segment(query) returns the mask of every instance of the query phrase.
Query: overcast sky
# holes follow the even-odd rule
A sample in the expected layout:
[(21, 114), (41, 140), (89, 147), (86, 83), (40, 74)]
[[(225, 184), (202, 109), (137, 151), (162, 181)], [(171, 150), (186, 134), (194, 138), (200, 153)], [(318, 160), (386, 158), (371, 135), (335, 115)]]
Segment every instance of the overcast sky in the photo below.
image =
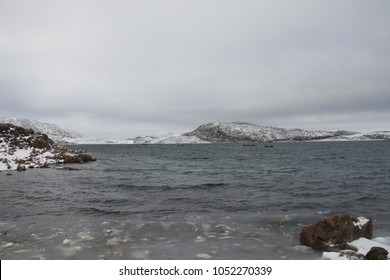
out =
[(290, 128), (369, 131), (390, 129), (390, 1), (386, 0), (326, 0), (284, 0), (63, 0), (0, 0), (0, 117), (28, 118), (51, 122), (76, 131), (88, 137), (125, 138), (167, 130), (176, 133), (191, 131), (201, 124), (213, 121), (239, 121)]

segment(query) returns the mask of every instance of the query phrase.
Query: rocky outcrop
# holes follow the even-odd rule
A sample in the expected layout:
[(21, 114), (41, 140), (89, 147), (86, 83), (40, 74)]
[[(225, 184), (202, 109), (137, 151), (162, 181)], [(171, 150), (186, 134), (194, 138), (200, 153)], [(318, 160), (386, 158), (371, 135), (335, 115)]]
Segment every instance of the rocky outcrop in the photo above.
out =
[(301, 243), (314, 249), (329, 251), (337, 249), (345, 249), (348, 242), (350, 242), (361, 237), (372, 238), (373, 231), (372, 220), (368, 217), (352, 217), (341, 213), (340, 215), (332, 216), (325, 219), (314, 224), (309, 225), (302, 229), (300, 236)]
[(46, 134), (36, 133), (32, 129), (28, 129), (9, 124), (0, 123), (0, 143), (7, 142), (12, 146), (20, 148), (28, 147), (29, 146), (35, 148), (41, 149), (46, 148), (50, 148), (54, 143)]
[(83, 152), (78, 150), (74, 150), (67, 147), (61, 146), (56, 146), (53, 148), (54, 152), (54, 156), (48, 158), (53, 159), (57, 162), (66, 164), (75, 163), (85, 163), (96, 160), (93, 157)]
[(23, 171), (28, 168), (41, 167), (46, 167), (50, 164), (57, 163), (83, 163), (95, 160), (94, 158), (80, 151), (74, 150), (64, 146), (55, 145), (53, 141), (45, 134), (35, 132), (31, 129), (28, 129), (9, 124), (0, 123), (0, 170), (14, 170)]

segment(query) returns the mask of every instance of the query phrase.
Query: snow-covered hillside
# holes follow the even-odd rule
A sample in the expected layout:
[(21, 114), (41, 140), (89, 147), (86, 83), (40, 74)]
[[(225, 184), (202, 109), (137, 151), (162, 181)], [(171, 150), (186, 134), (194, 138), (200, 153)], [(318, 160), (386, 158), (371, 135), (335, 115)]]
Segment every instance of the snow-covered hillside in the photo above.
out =
[(0, 123), (9, 123), (21, 127), (28, 129), (32, 129), (36, 132), (41, 132), (39, 133), (48, 134), (49, 138), (56, 142), (70, 142), (75, 139), (79, 139), (83, 137), (79, 134), (70, 130), (64, 129), (55, 124), (51, 123), (34, 120), (28, 119), (6, 118), (1, 118)]
[(128, 140), (136, 144), (180, 144), (211, 143), (235, 143), (285, 141), (321, 141), (319, 140), (336, 141), (381, 140), (390, 139), (390, 131), (382, 131), (364, 134), (359, 132), (342, 130), (334, 131), (314, 130), (290, 129), (266, 126), (261, 126), (254, 124), (243, 122), (209, 122), (211, 123), (201, 125), (193, 131), (185, 133), (181, 135), (175, 135), (168, 132), (158, 133), (153, 135), (139, 136)]
[(375, 140), (390, 140), (390, 131), (377, 131), (369, 133), (362, 135), (366, 138), (372, 139)]
[(142, 136), (126, 139), (110, 139), (86, 138), (75, 132), (64, 129), (55, 124), (32, 120), (24, 119), (2, 118), (0, 123), (9, 123), (38, 132), (46, 134), (57, 143), (78, 144), (187, 144), (210, 143), (234, 143), (284, 141), (316, 141), (320, 140), (333, 141), (383, 140), (390, 140), (390, 131), (378, 131), (370, 133), (363, 133), (352, 131), (345, 131), (343, 130), (335, 131), (290, 129), (258, 125), (244, 122), (212, 122), (201, 125), (193, 131), (179, 135), (165, 131), (150, 135)]
[(135, 144), (187, 144), (206, 143), (210, 143), (199, 138), (195, 136), (176, 135), (170, 132), (164, 131), (165, 132), (160, 132), (156, 134), (144, 136), (139, 136), (134, 138), (128, 139), (130, 140)]
[(289, 129), (265, 126), (260, 126), (253, 124), (242, 122), (212, 122), (198, 127), (198, 128), (191, 132), (183, 134), (185, 136), (195, 136), (205, 141), (214, 142), (258, 142), (281, 141), (304, 141), (311, 140), (334, 139), (341, 137), (351, 136), (357, 134), (357, 132), (339, 131), (334, 132), (318, 130), (311, 131), (300, 129)]

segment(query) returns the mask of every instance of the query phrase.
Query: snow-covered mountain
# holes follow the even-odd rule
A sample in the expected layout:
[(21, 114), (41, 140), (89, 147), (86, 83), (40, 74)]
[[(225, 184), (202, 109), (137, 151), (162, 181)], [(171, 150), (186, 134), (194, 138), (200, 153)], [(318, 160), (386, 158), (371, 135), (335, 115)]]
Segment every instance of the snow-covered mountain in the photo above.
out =
[(129, 140), (133, 141), (134, 144), (155, 144), (160, 142), (167, 138), (174, 136), (174, 134), (168, 131), (164, 131), (154, 134), (150, 135), (138, 136), (134, 138), (130, 138)]
[(312, 131), (300, 129), (289, 129), (265, 126), (260, 126), (244, 122), (212, 122), (200, 126), (196, 129), (194, 131), (183, 134), (183, 136), (194, 136), (205, 141), (230, 143), (237, 142), (258, 142), (281, 141), (305, 141), (312, 140), (335, 139), (339, 139), (353, 136), (358, 134), (358, 132), (342, 131), (328, 131), (316, 130)]
[(322, 140), (333, 141), (347, 141), (370, 140), (390, 140), (390, 131), (381, 131), (363, 134), (359, 132), (342, 130), (334, 131), (316, 130), (290, 129), (266, 126), (261, 126), (254, 124), (243, 122), (211, 122), (206, 124), (201, 125), (193, 131), (185, 133), (181, 135), (175, 135), (168, 132), (158, 133), (153, 135), (139, 136), (128, 140), (136, 144), (186, 144), (209, 143), (251, 143), (260, 142), (283, 141), (318, 141)]
[(390, 131), (376, 131), (374, 132), (368, 133), (363, 135), (363, 137), (375, 140), (390, 140)]
[(208, 142), (198, 138), (199, 137), (194, 136), (178, 135), (176, 135), (170, 132), (164, 131), (156, 134), (144, 136), (138, 136), (134, 138), (128, 139), (130, 140), (135, 144), (189, 144), (204, 143), (208, 143)]
[(290, 129), (258, 125), (244, 122), (212, 122), (201, 125), (193, 131), (178, 135), (165, 131), (150, 135), (142, 136), (126, 139), (102, 139), (86, 138), (73, 131), (64, 129), (55, 124), (39, 121), (26, 119), (4, 118), (0, 118), (0, 123), (8, 123), (38, 132), (46, 134), (53, 140), (58, 143), (79, 144), (187, 144), (210, 143), (234, 143), (282, 141), (310, 141), (319, 140), (336, 141), (377, 140), (390, 140), (390, 131), (378, 131), (364, 134), (359, 132), (342, 130), (336, 131)]
[(50, 139), (56, 142), (71, 142), (72, 140), (82, 138), (80, 134), (70, 130), (64, 129), (55, 124), (51, 123), (34, 120), (28, 119), (6, 118), (0, 118), (0, 123), (9, 123), (14, 125), (28, 129), (32, 129), (36, 132), (39, 132), (48, 135)]

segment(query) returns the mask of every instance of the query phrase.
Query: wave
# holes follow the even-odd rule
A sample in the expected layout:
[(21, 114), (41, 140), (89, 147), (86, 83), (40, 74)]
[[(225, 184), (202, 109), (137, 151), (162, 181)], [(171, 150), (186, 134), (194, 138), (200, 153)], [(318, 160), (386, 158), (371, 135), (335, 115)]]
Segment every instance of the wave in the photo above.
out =
[(214, 183), (192, 184), (183, 184), (171, 185), (163, 184), (159, 185), (159, 184), (154, 185), (152, 184), (148, 185), (140, 184), (141, 185), (133, 184), (119, 184), (115, 185), (116, 188), (127, 189), (138, 189), (143, 190), (152, 189), (165, 190), (189, 188), (200, 189), (208, 189), (218, 187), (225, 187), (230, 186), (232, 185), (224, 182), (219, 182), (221, 183)]
[(105, 209), (94, 207), (86, 207), (82, 208), (75, 209), (76, 211), (76, 212), (84, 214), (122, 214), (122, 211), (117, 210), (113, 210)]

